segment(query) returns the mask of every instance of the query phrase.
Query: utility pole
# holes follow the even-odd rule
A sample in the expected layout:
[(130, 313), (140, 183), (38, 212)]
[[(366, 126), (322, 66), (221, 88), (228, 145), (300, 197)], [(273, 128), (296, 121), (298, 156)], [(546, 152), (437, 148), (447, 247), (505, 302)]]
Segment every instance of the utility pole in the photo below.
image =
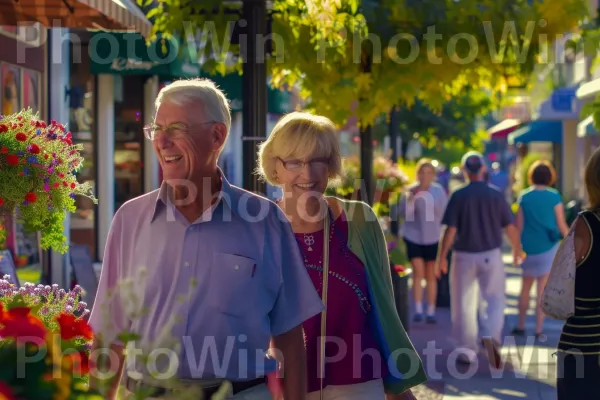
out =
[(246, 35), (245, 48), (242, 41), (243, 73), (242, 79), (243, 99), (242, 112), (243, 168), (243, 188), (254, 193), (265, 195), (266, 191), (266, 186), (254, 172), (257, 165), (257, 155), (259, 143), (266, 139), (267, 99), (267, 86), (266, 53), (264, 43), (268, 33), (267, 5), (265, 0), (244, 0), (242, 7), (242, 20), (238, 23)]

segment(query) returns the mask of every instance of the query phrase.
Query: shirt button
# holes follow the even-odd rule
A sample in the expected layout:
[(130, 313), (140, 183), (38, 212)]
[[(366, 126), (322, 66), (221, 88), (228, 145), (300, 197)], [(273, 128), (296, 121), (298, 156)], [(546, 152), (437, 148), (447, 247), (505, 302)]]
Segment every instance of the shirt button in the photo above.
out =
[(237, 265), (235, 265), (234, 268), (235, 270), (239, 270), (239, 266)]
[(189, 267), (190, 265), (190, 263), (189, 262), (185, 262), (184, 265), (185, 267)]

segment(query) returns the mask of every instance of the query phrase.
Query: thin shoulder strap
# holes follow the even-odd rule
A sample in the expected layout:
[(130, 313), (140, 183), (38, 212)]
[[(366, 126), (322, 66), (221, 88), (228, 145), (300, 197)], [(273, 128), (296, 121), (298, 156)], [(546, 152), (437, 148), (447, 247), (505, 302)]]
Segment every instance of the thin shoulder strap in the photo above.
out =
[(320, 400), (324, 399), (323, 383), (325, 372), (325, 353), (326, 331), (326, 322), (328, 291), (329, 260), (330, 224), (330, 216), (329, 209), (327, 209), (324, 222), (324, 237), (323, 260), (323, 273), (322, 296), (322, 300), (325, 307), (321, 314), (321, 330), (319, 354), (320, 382)]

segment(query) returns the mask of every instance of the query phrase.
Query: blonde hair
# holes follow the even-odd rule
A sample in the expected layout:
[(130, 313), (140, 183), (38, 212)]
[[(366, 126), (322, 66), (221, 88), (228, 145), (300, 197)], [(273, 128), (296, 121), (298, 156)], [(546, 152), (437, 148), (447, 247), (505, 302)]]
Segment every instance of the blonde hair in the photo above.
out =
[(432, 159), (428, 158), (422, 158), (417, 162), (416, 167), (416, 169), (417, 173), (421, 172), (422, 169), (428, 167), (432, 168), (432, 169), (435, 173), (436, 169), (433, 164)]
[(584, 174), (584, 181), (590, 205), (590, 209), (600, 209), (600, 147), (592, 155), (587, 162)]
[(285, 160), (292, 158), (302, 160), (309, 158), (329, 158), (329, 177), (330, 183), (337, 181), (342, 175), (342, 161), (336, 127), (328, 118), (311, 114), (306, 112), (292, 112), (281, 118), (273, 129), (267, 140), (260, 145), (259, 152), (259, 161), (258, 172), (262, 178), (272, 185), (277, 186), (275, 168), (278, 158)]
[(204, 108), (206, 118), (210, 121), (223, 123), (227, 129), (228, 134), (231, 127), (231, 116), (229, 103), (224, 93), (217, 87), (213, 81), (203, 78), (195, 78), (187, 80), (178, 80), (164, 87), (159, 93), (155, 101), (156, 111), (162, 103), (167, 102), (178, 105), (189, 105), (192, 103), (201, 103)]

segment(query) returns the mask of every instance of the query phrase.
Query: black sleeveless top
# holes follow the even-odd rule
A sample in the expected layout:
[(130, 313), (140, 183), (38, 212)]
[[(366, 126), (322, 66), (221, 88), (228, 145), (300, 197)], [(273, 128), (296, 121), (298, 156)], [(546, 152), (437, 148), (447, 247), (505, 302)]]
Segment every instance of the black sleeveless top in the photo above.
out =
[(590, 231), (591, 237), (590, 249), (584, 259), (577, 264), (575, 280), (575, 314), (567, 320), (564, 326), (558, 347), (559, 351), (570, 353), (596, 355), (600, 354), (600, 216), (597, 212), (585, 211), (579, 215)]

